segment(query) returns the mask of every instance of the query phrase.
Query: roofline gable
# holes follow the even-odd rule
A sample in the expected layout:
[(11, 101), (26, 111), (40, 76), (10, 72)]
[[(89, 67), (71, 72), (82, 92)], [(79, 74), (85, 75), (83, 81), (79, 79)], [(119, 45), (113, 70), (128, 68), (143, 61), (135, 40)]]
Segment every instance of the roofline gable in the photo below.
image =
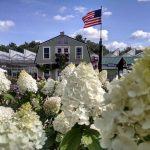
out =
[(47, 42), (55, 39), (61, 36), (65, 36), (74, 40), (83, 44), (88, 45), (86, 43), (79, 41), (67, 35), (59, 35), (57, 36), (52, 38), (41, 43), (39, 44), (41, 45)]

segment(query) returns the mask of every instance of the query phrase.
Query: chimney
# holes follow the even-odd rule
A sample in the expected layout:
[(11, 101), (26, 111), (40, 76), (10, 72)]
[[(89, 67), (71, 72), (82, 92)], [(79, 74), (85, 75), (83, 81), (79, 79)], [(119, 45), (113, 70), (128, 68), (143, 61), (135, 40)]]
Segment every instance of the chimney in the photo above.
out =
[(59, 35), (64, 35), (64, 31), (59, 33), (61, 34)]

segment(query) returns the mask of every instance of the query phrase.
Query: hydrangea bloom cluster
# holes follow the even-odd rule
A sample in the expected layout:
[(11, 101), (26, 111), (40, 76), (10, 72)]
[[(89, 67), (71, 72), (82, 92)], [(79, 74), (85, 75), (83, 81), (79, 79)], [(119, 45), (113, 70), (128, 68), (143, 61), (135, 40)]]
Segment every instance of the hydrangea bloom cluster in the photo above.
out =
[(67, 85), (67, 80), (66, 79), (62, 79), (61, 81), (57, 83), (54, 94), (53, 95), (53, 96), (57, 96), (61, 97), (63, 94), (65, 89), (66, 83)]
[(22, 93), (24, 93), (28, 91), (28, 92), (32, 92), (36, 93), (38, 89), (37, 87), (36, 80), (32, 78), (32, 76), (28, 74), (25, 70), (22, 70), (20, 73), (19, 77), (17, 81), (17, 85), (19, 86), (19, 91)]
[(59, 132), (63, 134), (67, 133), (71, 128), (70, 129), (70, 125), (67, 119), (64, 114), (64, 112), (61, 112), (55, 119), (53, 122), (53, 124), (54, 130)]
[(43, 94), (50, 96), (52, 96), (52, 94), (53, 94), (55, 89), (56, 81), (52, 80), (54, 79), (49, 78), (46, 82), (44, 86), (41, 91)]
[(150, 146), (150, 137), (149, 139), (150, 131), (150, 79), (149, 81), (150, 73), (150, 49), (146, 49), (144, 52), (144, 57), (138, 60), (133, 67), (133, 70), (127, 75), (119, 80), (113, 81), (110, 85), (109, 93), (104, 96), (106, 100), (104, 101), (106, 106), (106, 110), (101, 113), (102, 117), (95, 120), (95, 126), (99, 129), (102, 138), (100, 142), (102, 147), (109, 150), (144, 150), (148, 150)]
[(6, 92), (10, 89), (10, 85), (12, 83), (8, 80), (3, 72), (0, 72), (0, 94), (4, 93), (2, 92)]
[(109, 87), (109, 81), (107, 79), (107, 70), (103, 70), (99, 73), (98, 77), (99, 75), (99, 80), (101, 81), (102, 85), (103, 88), (107, 91)]
[(61, 104), (61, 100), (60, 97), (47, 97), (46, 100), (43, 105), (44, 110), (46, 114), (57, 113), (59, 112)]
[(61, 78), (62, 80), (57, 84), (55, 89), (54, 96), (59, 96), (60, 98), (63, 94), (65, 89), (65, 87), (67, 83), (67, 79), (74, 70), (75, 69), (75, 65), (71, 63), (70, 65), (69, 63), (69, 65), (65, 67), (66, 68), (62, 70), (61, 74)]
[(30, 150), (41, 149), (44, 144), (46, 139), (45, 134), (44, 130), (43, 132), (42, 124), (39, 120), (39, 118), (36, 114), (36, 113), (31, 110), (31, 106), (29, 104), (25, 104), (18, 112), (14, 113), (11, 109), (12, 108), (7, 108), (3, 107), (2, 110), (7, 113), (5, 114), (0, 113), (0, 149), (5, 150), (22, 150), (26, 149)]
[(77, 123), (81, 125), (86, 124), (84, 125), (89, 125), (89, 120), (90, 116), (94, 116), (99, 114), (100, 113), (101, 105), (102, 100), (103, 102), (103, 97), (104, 91), (101, 87), (101, 83), (98, 77), (98, 75), (93, 69), (92, 65), (90, 64), (89, 64), (82, 63), (78, 65), (66, 80), (67, 80), (67, 83), (65, 88), (64, 93), (62, 97), (62, 109), (68, 121), (69, 121), (70, 127), (72, 127)]
[(8, 119), (8, 120), (11, 119), (14, 113), (13, 109), (12, 109), (9, 107), (0, 106), (0, 121), (4, 121)]
[(61, 78), (64, 79), (68, 78), (73, 71), (74, 71), (75, 67), (75, 65), (71, 63), (70, 65), (69, 63), (69, 65), (65, 67), (66, 68), (62, 70), (61, 74)]

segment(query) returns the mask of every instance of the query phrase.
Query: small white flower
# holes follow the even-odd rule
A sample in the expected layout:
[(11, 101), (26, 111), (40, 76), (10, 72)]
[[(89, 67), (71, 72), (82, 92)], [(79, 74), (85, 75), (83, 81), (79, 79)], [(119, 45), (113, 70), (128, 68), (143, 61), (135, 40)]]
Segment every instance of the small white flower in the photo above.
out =
[(59, 132), (63, 134), (67, 133), (71, 128), (69, 123), (63, 112), (61, 112), (55, 119), (53, 122), (53, 124), (54, 130)]
[(60, 109), (61, 104), (61, 100), (60, 97), (47, 97), (46, 100), (43, 105), (44, 110), (46, 114), (54, 113), (58, 113)]
[(0, 122), (3, 121), (11, 119), (14, 114), (13, 108), (12, 110), (10, 107), (8, 107), (0, 106)]
[(12, 83), (8, 80), (3, 72), (0, 72), (0, 96), (3, 92), (7, 92), (10, 88), (10, 84)]
[(46, 95), (51, 96), (54, 92), (55, 85), (56, 83), (53, 79), (49, 78), (46, 82), (44, 86), (41, 91), (42, 93)]
[(22, 70), (20, 73), (19, 77), (17, 81), (17, 85), (19, 86), (19, 89), (21, 93), (24, 93), (28, 91), (28, 92), (32, 92), (36, 93), (38, 89), (37, 87), (36, 80), (32, 78), (32, 76), (28, 74), (25, 70)]

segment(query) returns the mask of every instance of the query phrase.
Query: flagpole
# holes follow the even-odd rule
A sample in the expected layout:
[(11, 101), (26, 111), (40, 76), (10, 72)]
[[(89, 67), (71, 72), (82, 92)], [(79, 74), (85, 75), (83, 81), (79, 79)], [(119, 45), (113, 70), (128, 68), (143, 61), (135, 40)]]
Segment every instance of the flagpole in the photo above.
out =
[(101, 19), (100, 30), (100, 34), (99, 47), (99, 57), (98, 68), (99, 72), (102, 71), (102, 57), (103, 51), (102, 38), (102, 5), (101, 8)]

